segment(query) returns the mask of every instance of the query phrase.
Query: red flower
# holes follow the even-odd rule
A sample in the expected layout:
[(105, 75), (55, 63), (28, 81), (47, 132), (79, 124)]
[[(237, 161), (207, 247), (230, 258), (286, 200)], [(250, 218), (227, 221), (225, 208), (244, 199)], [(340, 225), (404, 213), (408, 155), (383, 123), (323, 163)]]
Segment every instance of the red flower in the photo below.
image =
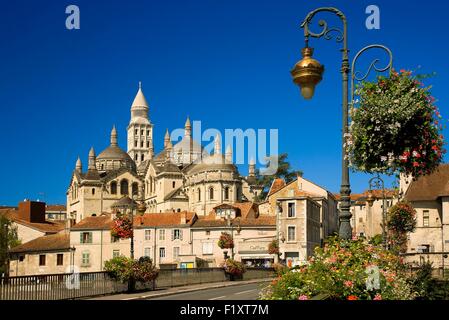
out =
[(413, 161), (413, 167), (419, 167), (419, 163), (415, 161), (414, 163)]
[(347, 300), (352, 300), (350, 301), (357, 300), (358, 300), (358, 297), (354, 295), (351, 295), (347, 297)]

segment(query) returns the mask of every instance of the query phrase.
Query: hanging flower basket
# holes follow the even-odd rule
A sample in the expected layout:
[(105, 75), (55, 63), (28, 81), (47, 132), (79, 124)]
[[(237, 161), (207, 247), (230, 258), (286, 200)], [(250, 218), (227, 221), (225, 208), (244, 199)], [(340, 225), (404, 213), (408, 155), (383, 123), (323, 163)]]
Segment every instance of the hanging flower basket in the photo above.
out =
[(356, 100), (350, 111), (352, 119), (345, 144), (351, 168), (368, 173), (383, 173), (387, 174), (402, 173), (413, 176), (415, 179), (420, 176), (432, 173), (442, 161), (445, 152), (443, 148), (444, 142), (441, 132), (443, 128), (440, 122), (441, 117), (435, 104), (435, 100), (431, 95), (428, 87), (424, 87), (417, 76), (412, 76), (410, 71), (401, 70), (399, 74), (394, 70), (390, 78), (379, 76), (376, 82), (363, 82), (356, 90), (356, 95), (360, 97), (360, 101)]
[(273, 240), (268, 246), (268, 253), (271, 254), (279, 254), (279, 245), (277, 240)]
[(222, 233), (218, 242), (218, 246), (222, 249), (229, 249), (234, 248), (234, 243), (232, 237), (229, 233), (223, 232)]
[(407, 252), (407, 233), (415, 231), (416, 223), (416, 211), (409, 203), (401, 201), (396, 204), (389, 210), (387, 218), (388, 238), (390, 247), (393, 251), (402, 252)]
[(131, 219), (126, 216), (121, 216), (114, 219), (112, 224), (111, 233), (112, 236), (115, 237), (122, 239), (131, 238), (133, 234), (133, 227)]
[(226, 273), (235, 276), (239, 276), (246, 272), (246, 269), (243, 263), (240, 262), (232, 259), (228, 259), (224, 262), (223, 267)]

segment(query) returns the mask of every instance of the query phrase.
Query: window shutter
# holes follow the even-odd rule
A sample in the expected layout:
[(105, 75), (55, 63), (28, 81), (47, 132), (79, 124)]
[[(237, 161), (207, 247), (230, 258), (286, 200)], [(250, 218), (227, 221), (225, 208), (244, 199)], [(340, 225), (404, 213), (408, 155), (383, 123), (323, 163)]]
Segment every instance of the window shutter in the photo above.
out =
[(183, 231), (181, 228), (179, 231), (180, 237), (181, 242), (183, 239)]
[(82, 245), (83, 241), (83, 234), (84, 233), (80, 232), (80, 242)]
[(92, 243), (92, 232), (89, 232), (88, 243)]
[(172, 229), (171, 232), (171, 239), (173, 242), (174, 238), (174, 229)]

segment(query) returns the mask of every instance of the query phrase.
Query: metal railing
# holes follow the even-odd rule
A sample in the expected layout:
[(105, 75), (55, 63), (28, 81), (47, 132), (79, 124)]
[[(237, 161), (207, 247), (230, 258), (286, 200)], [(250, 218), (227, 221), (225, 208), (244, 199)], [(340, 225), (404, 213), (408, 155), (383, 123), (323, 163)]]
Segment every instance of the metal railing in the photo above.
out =
[[(128, 284), (120, 282), (111, 278), (106, 272), (87, 272), (89, 273), (69, 274), (56, 274), (25, 276), (4, 277), (0, 279), (0, 300), (52, 300), (75, 299), (101, 295), (123, 293), (128, 290)], [(157, 278), (154, 282), (145, 284), (137, 283), (136, 290), (153, 290), (156, 288), (164, 288), (205, 283), (222, 282), (229, 280), (222, 268), (205, 268), (203, 269), (187, 269), (159, 270), (159, 274)], [(274, 269), (251, 268), (243, 275), (242, 280), (248, 280), (274, 277)]]

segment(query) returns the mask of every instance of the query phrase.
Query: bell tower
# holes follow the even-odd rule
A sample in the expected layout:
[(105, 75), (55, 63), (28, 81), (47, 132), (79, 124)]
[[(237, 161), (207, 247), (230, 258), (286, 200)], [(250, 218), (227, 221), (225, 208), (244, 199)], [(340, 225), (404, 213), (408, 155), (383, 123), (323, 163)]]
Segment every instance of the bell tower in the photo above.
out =
[(139, 81), (139, 88), (131, 107), (131, 118), (127, 130), (128, 135), (127, 148), (127, 152), (137, 165), (144, 161), (152, 158), (154, 154), (153, 141), (153, 125), (150, 121), (148, 116), (149, 108), (148, 103), (143, 93), (141, 83)]

